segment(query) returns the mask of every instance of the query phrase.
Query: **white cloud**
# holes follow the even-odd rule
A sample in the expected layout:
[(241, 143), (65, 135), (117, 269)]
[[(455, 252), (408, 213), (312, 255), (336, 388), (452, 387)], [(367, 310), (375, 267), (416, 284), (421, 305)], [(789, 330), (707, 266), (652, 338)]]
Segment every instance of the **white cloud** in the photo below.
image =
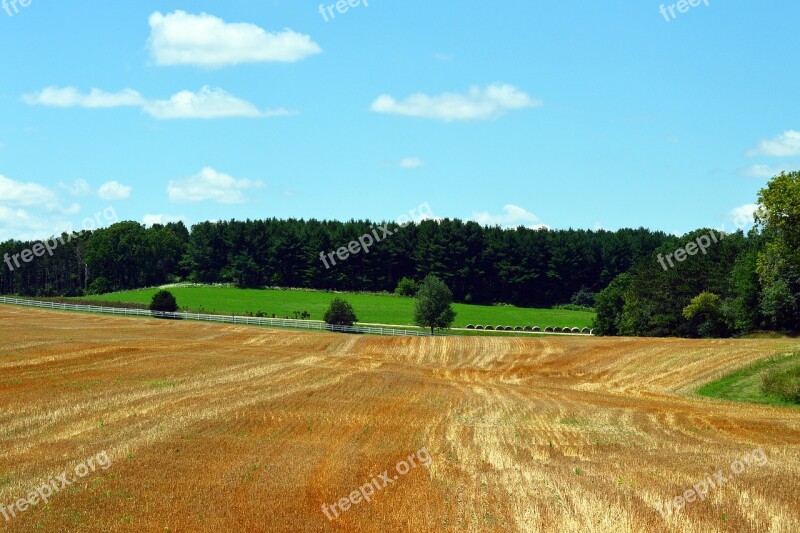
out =
[(424, 166), (424, 162), (420, 158), (416, 157), (408, 157), (401, 160), (398, 165), (400, 168), (409, 169), (419, 168)]
[[(40, 239), (59, 233), (68, 227), (68, 221), (64, 216), (78, 214), (82, 208), (79, 204), (73, 203), (66, 207), (61, 205), (59, 195), (55, 190), (37, 183), (23, 183), (0, 175), (0, 242), (12, 238), (23, 240), (31, 240)], [(78, 180), (73, 187), (79, 192), (83, 191), (83, 180)], [(69, 191), (69, 186), (60, 185)]]
[(22, 183), (0, 175), (0, 205), (5, 204), (9, 206), (28, 207), (42, 207), (49, 210), (55, 210), (59, 208), (59, 204), (57, 196), (52, 190), (42, 185), (34, 183)]
[(277, 33), (270, 33), (256, 25), (248, 23), (228, 23), (217, 17), (204, 13), (197, 15), (178, 10), (165, 15), (159, 12), (153, 13), (148, 20), (151, 30), (149, 45), (157, 65), (192, 65), (212, 68), (253, 62), (295, 62), (323, 51), (309, 36), (286, 29)]
[(502, 214), (494, 215), (487, 212), (473, 213), (472, 219), (479, 224), (486, 226), (500, 226), (510, 228), (515, 228), (520, 226), (524, 226), (533, 229), (549, 228), (542, 223), (539, 217), (534, 214), (529, 212), (522, 208), (512, 204), (504, 206)]
[(787, 157), (800, 156), (800, 132), (793, 130), (789, 130), (771, 140), (762, 140), (752, 149), (747, 152), (748, 157), (760, 156)]
[(731, 210), (726, 217), (728, 221), (732, 222), (738, 229), (743, 229), (753, 225), (754, 224), (754, 220), (753, 216), (758, 208), (758, 204), (745, 204)]
[(465, 94), (457, 93), (445, 93), (434, 97), (421, 93), (414, 94), (401, 101), (385, 93), (373, 102), (371, 108), (374, 112), (424, 118), (429, 118), (447, 121), (464, 120), (486, 120), (499, 117), (508, 111), (541, 106), (544, 102), (533, 99), (513, 86), (506, 84), (492, 84), (484, 89), (474, 86)]
[(236, 97), (219, 88), (213, 89), (205, 86), (197, 94), (190, 91), (183, 91), (174, 95), (168, 100), (160, 100), (149, 102), (144, 106), (144, 110), (153, 117), (160, 120), (179, 119), (212, 119), (236, 117), (253, 118), (291, 115), (292, 113), (283, 109), (261, 111), (251, 103)]
[(174, 202), (185, 203), (207, 201), (212, 201), (222, 204), (236, 204), (245, 202), (246, 198), (242, 191), (248, 189), (264, 187), (262, 182), (243, 179), (238, 180), (229, 175), (217, 171), (207, 166), (199, 174), (179, 180), (170, 182), (167, 189), (170, 201)]
[(42, 220), (32, 217), (26, 210), (19, 208), (11, 208), (0, 205), (0, 242), (11, 239), (26, 240), (32, 240), (46, 236), (47, 232), (47, 225)]
[(83, 94), (74, 87), (49, 87), (39, 92), (22, 95), (22, 100), (29, 105), (41, 105), (53, 107), (60, 107), (109, 108), (125, 106), (143, 106), (144, 100), (139, 93), (131, 89), (126, 89), (117, 93), (110, 93), (94, 88), (87, 94)]
[(97, 193), (100, 198), (104, 200), (120, 200), (129, 198), (132, 190), (132, 187), (124, 185), (116, 181), (110, 181), (100, 186)]
[[(87, 105), (95, 99), (91, 95), (83, 95), (73, 88), (58, 89), (52, 88), (36, 93), (22, 96), (23, 100), (30, 105), (41, 105), (59, 107), (74, 107), (109, 108), (117, 106), (139, 106), (149, 115), (159, 120), (182, 119), (212, 119), (236, 117), (255, 118), (264, 118), (293, 115), (297, 113), (281, 108), (261, 111), (254, 104), (236, 97), (219, 88), (213, 89), (205, 85), (199, 92), (183, 91), (177, 93), (167, 100), (148, 100), (130, 89), (125, 90), (138, 95), (136, 100), (106, 98), (102, 105)], [(53, 96), (62, 93), (68, 96), (59, 97)], [(49, 96), (41, 97), (46, 92)]]
[(142, 219), (142, 223), (147, 226), (151, 226), (156, 224), (165, 225), (172, 222), (177, 222), (182, 221), (188, 226), (187, 217), (181, 215), (159, 214), (145, 214)]
[(88, 196), (92, 194), (92, 190), (90, 186), (84, 179), (79, 179), (74, 181), (72, 185), (64, 183), (63, 182), (59, 183), (59, 187), (68, 191), (71, 195), (76, 196)]
[(780, 174), (782, 171), (790, 171), (793, 167), (786, 165), (772, 166), (761, 164), (757, 164), (739, 170), (739, 174), (744, 176), (768, 179)]

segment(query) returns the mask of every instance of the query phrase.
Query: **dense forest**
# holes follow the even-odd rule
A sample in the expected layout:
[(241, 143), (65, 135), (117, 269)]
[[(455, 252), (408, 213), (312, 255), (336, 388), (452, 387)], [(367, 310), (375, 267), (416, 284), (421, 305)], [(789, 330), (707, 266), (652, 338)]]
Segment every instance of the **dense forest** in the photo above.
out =
[[(233, 283), (241, 287), (287, 287), (350, 291), (393, 291), (404, 276), (419, 280), (433, 273), (449, 285), (457, 301), (480, 303), (507, 303), (525, 306), (546, 306), (570, 302), (577, 293), (587, 294), (599, 291), (669, 239), (665, 234), (644, 230), (605, 231), (504, 229), (455, 220), (425, 220), (406, 225), (370, 248), (369, 253), (359, 253), (326, 268), (319, 253), (334, 251), (371, 232), (376, 225), (369, 221), (336, 222), (332, 221), (271, 219), (251, 221), (204, 222), (193, 226), (191, 232), (180, 222), (146, 228), (137, 222), (121, 222), (57, 246), (52, 257), (48, 254), (12, 270), (5, 265), (0, 272), (0, 293), (36, 296), (72, 296), (146, 287), (184, 280), (206, 283)], [(0, 257), (34, 247), (33, 242), (10, 241), (0, 244)]]
[[(286, 287), (349, 291), (393, 291), (404, 277), (419, 280), (432, 273), (449, 285), (456, 301), (488, 304), (505, 303), (536, 308), (570, 303), (597, 307), (597, 332), (607, 335), (719, 337), (761, 330), (800, 331), (800, 172), (777, 175), (760, 193), (755, 227), (746, 235), (740, 231), (726, 235), (706, 228), (678, 237), (644, 229), (609, 231), (561, 230), (487, 227), (458, 220), (424, 220), (406, 225), (372, 246), (368, 253), (355, 253), (331, 266), (319, 257), (371, 233), (377, 225), (369, 221), (263, 220), (204, 222), (187, 229), (181, 222), (147, 228), (137, 222), (121, 222), (65, 242), (49, 253), (17, 268), (7, 261), (0, 271), (0, 293), (30, 296), (76, 296), (153, 286), (186, 280), (202, 283), (233, 283), (240, 287)], [(37, 245), (33, 242), (8, 241), (0, 244), (0, 256), (6, 258)]]
[(676, 240), (665, 243), (657, 249), (654, 256), (637, 262), (629, 272), (620, 275), (596, 297), (597, 332), (607, 335), (711, 337), (721, 337), (766, 330), (796, 333), (800, 331), (800, 171), (776, 176), (759, 194), (754, 228), (745, 236), (741, 231), (718, 239), (701, 253), (697, 250), (664, 268), (661, 259), (681, 248), (689, 250), (689, 243), (698, 242), (712, 230), (698, 230)]

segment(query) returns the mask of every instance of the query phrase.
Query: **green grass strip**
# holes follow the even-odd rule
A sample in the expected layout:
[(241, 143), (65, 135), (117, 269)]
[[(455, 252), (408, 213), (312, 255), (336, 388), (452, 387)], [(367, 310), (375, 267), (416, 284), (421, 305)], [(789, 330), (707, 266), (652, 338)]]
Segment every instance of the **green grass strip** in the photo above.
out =
[(765, 394), (761, 391), (762, 374), (777, 368), (789, 367), (800, 362), (800, 352), (775, 356), (758, 362), (752, 365), (745, 367), (701, 387), (697, 390), (698, 394), (705, 397), (717, 399), (751, 403), (772, 405), (800, 407), (796, 404), (788, 402), (776, 396)]

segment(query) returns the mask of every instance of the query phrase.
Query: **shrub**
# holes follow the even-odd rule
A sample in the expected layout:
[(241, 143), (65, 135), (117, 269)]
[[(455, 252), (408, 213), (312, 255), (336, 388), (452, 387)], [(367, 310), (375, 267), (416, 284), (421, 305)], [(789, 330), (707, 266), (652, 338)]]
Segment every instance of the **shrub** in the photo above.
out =
[(395, 290), (395, 294), (402, 296), (407, 296), (412, 297), (416, 296), (419, 289), (418, 283), (414, 280), (407, 277), (405, 277), (400, 280)]
[(329, 324), (334, 325), (343, 325), (350, 326), (354, 324), (357, 320), (354, 310), (351, 304), (344, 300), (337, 297), (331, 303), (324, 316), (324, 321)]
[(762, 376), (762, 392), (778, 397), (785, 401), (800, 404), (800, 364), (796, 364), (788, 369), (779, 368), (771, 371)]
[(712, 338), (725, 337), (730, 334), (729, 319), (727, 315), (727, 310), (722, 300), (718, 295), (708, 292), (703, 292), (691, 300), (691, 301), (683, 310), (683, 316), (689, 323), (692, 330), (698, 336), (702, 338)]
[(560, 310), (577, 311), (594, 312), (595, 310), (594, 308), (590, 307), (573, 304), (559, 304), (552, 306), (552, 309)]
[(88, 292), (89, 295), (94, 295), (105, 294), (111, 292), (110, 285), (108, 281), (105, 277), (99, 277), (92, 281), (89, 287)]
[(583, 287), (575, 293), (572, 297), (570, 303), (576, 306), (588, 308), (593, 308), (595, 304), (596, 294), (585, 287)]
[(154, 294), (150, 306), (150, 311), (157, 311), (174, 313), (179, 309), (175, 298), (173, 294), (166, 290), (162, 290)]

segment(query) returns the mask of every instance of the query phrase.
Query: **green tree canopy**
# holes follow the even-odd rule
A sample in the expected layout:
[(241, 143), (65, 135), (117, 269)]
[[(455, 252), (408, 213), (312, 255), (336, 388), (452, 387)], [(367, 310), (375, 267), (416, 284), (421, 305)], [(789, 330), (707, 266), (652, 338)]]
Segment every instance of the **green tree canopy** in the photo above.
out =
[(343, 299), (338, 297), (336, 297), (331, 303), (324, 316), (324, 321), (329, 324), (335, 325), (352, 326), (357, 320), (354, 310), (351, 304)]
[(440, 279), (433, 275), (428, 275), (420, 285), (417, 295), (414, 310), (414, 322), (417, 326), (430, 328), (432, 335), (436, 329), (449, 329), (455, 318), (456, 314), (451, 305), (453, 298), (452, 292)]
[(405, 277), (400, 280), (395, 290), (395, 294), (402, 296), (408, 296), (412, 297), (416, 296), (417, 292), (419, 288), (419, 284), (413, 279), (408, 277)]
[(692, 299), (690, 303), (683, 309), (682, 313), (685, 319), (689, 321), (694, 334), (703, 338), (718, 337), (723, 337), (729, 334), (728, 321), (723, 306), (722, 300), (718, 295), (705, 291)]
[(760, 308), (771, 326), (776, 329), (797, 331), (800, 327), (800, 172), (783, 172), (771, 180), (765, 188), (760, 191), (758, 198), (758, 209), (755, 215), (756, 222), (762, 227), (766, 243), (757, 260), (757, 271), (763, 290)]
[(150, 311), (171, 312), (176, 312), (178, 309), (176, 299), (172, 293), (166, 290), (160, 290), (153, 295), (150, 306)]

